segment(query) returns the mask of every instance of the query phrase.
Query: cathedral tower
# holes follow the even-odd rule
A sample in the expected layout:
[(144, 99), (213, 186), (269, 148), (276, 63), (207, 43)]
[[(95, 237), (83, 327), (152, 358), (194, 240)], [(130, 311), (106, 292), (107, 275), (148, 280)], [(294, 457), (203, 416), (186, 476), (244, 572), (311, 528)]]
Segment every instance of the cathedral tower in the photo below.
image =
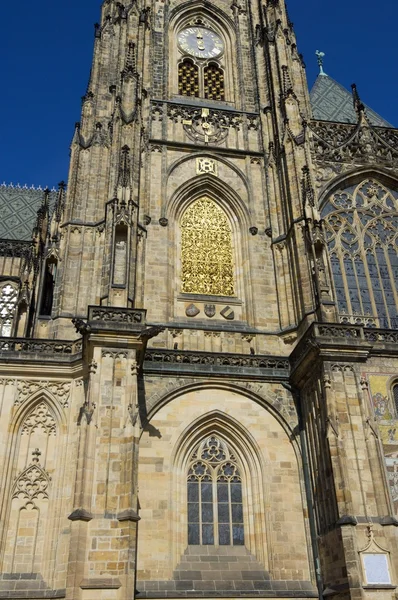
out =
[[(94, 56), (89, 82), (72, 142), (69, 180), (41, 198), (32, 240), (0, 240), (2, 277), (0, 358), (1, 462), (0, 598), (65, 598), (69, 600), (125, 600), (134, 598), (287, 597), (392, 598), (398, 581), (396, 421), (398, 417), (397, 289), (398, 133), (386, 124), (372, 121), (354, 86), (350, 122), (314, 120), (302, 57), (298, 53), (294, 31), (283, 0), (104, 0), (95, 30)], [(321, 71), (316, 90), (338, 85)]]

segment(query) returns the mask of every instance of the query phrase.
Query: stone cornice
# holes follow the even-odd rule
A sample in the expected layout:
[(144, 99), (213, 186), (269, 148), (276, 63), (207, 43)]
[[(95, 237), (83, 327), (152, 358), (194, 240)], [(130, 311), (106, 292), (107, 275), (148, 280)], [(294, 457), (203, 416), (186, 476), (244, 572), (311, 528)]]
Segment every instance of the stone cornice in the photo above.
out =
[(82, 348), (82, 340), (79, 339), (75, 341), (55, 340), (38, 339), (28, 338), (12, 338), (4, 337), (0, 339), (0, 359), (5, 358), (9, 359), (23, 356), (25, 358), (29, 356), (32, 358), (36, 357), (41, 360), (52, 359), (54, 361), (64, 362), (66, 359), (69, 363), (71, 358), (75, 359), (81, 356)]
[(385, 356), (398, 355), (398, 330), (392, 330), (369, 328), (358, 325), (330, 323), (313, 323), (305, 333), (292, 353), (290, 358), (293, 381), (298, 382), (304, 372), (311, 372), (311, 367), (319, 358), (325, 361), (348, 362), (365, 362), (371, 355)]
[(201, 375), (217, 375), (223, 377), (243, 378), (277, 380), (285, 380), (289, 378), (290, 367), (289, 361), (286, 357), (255, 355), (220, 353), (172, 350), (152, 350), (146, 350), (144, 361), (144, 373), (164, 375), (168, 374)]

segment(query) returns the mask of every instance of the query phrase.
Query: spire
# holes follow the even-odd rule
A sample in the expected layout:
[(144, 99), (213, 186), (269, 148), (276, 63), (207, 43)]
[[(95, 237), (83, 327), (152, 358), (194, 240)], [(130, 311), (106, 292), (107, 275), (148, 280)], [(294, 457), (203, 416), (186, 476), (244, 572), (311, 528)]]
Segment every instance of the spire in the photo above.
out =
[(365, 111), (365, 107), (360, 98), (357, 88), (356, 84), (355, 83), (351, 85), (353, 97), (353, 101), (354, 109), (356, 110), (357, 114), (361, 114)]
[(318, 63), (320, 71), (319, 75), (326, 76), (327, 76), (323, 68), (325, 53), (321, 51), (317, 50), (316, 53), (315, 53), (318, 59)]
[(384, 127), (391, 127), (393, 126), (373, 110), (362, 102), (360, 98), (355, 83), (352, 87), (352, 93), (324, 72), (323, 67), (324, 52), (316, 51), (320, 71), (310, 93), (310, 97), (313, 113), (313, 117), (317, 120), (356, 124), (358, 121), (358, 115), (363, 113), (366, 110), (367, 117), (372, 125)]

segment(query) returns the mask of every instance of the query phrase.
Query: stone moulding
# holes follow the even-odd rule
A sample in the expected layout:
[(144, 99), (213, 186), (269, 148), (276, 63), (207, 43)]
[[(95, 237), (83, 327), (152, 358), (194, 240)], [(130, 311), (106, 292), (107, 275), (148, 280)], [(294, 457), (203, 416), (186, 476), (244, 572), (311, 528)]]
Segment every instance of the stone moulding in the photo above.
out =
[(314, 352), (320, 355), (326, 360), (336, 360), (337, 355), (340, 361), (356, 362), (366, 360), (370, 354), (375, 355), (397, 355), (398, 330), (392, 330), (371, 328), (361, 325), (330, 323), (313, 323), (304, 335), (290, 357), (290, 361), (292, 373), (308, 360), (314, 360)]
[(85, 509), (81, 508), (74, 510), (68, 517), (68, 519), (74, 522), (77, 521), (89, 522), (94, 518), (92, 514), (93, 513), (91, 513)]
[(116, 515), (119, 522), (139, 522), (141, 519), (139, 515), (133, 510), (132, 509), (128, 509)]
[(80, 585), (80, 589), (88, 589), (86, 590), (95, 589), (101, 590), (108, 589), (118, 589), (122, 586), (121, 581), (117, 578), (93, 578), (91, 579), (83, 579)]
[(146, 317), (146, 310), (138, 309), (114, 308), (108, 307), (89, 306), (88, 321), (91, 322), (112, 323), (129, 324), (144, 324)]
[(312, 135), (311, 143), (313, 156), (317, 163), (342, 163), (367, 164), (376, 162), (388, 166), (398, 166), (398, 130), (392, 128), (374, 127), (361, 117), (357, 125), (353, 124), (332, 123), (323, 121), (311, 121), (308, 125)]
[(144, 364), (144, 373), (185, 372), (206, 373), (210, 372), (228, 376), (233, 372), (235, 376), (268, 377), (275, 379), (288, 379), (290, 371), (289, 358), (258, 355), (234, 354), (171, 350), (148, 350), (145, 355)]
[(55, 356), (59, 358), (63, 356), (71, 356), (80, 354), (82, 350), (82, 341), (81, 339), (74, 341), (54, 340), (19, 338), (7, 338), (0, 338), (0, 354), (36, 354), (50, 356)]
[(33, 243), (30, 241), (8, 240), (0, 239), (0, 256), (11, 258), (22, 258), (28, 256)]

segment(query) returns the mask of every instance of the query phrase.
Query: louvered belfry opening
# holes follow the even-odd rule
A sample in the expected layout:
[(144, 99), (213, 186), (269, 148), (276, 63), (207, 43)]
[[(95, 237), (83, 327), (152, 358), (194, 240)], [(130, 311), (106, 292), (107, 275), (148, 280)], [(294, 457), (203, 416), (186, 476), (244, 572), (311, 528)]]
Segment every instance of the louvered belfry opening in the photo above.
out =
[(199, 70), (197, 66), (189, 59), (185, 59), (179, 66), (178, 74), (179, 86), (179, 94), (184, 96), (191, 97), (199, 97)]
[(205, 98), (218, 101), (225, 101), (225, 96), (224, 73), (217, 63), (209, 63), (204, 70), (204, 92)]

